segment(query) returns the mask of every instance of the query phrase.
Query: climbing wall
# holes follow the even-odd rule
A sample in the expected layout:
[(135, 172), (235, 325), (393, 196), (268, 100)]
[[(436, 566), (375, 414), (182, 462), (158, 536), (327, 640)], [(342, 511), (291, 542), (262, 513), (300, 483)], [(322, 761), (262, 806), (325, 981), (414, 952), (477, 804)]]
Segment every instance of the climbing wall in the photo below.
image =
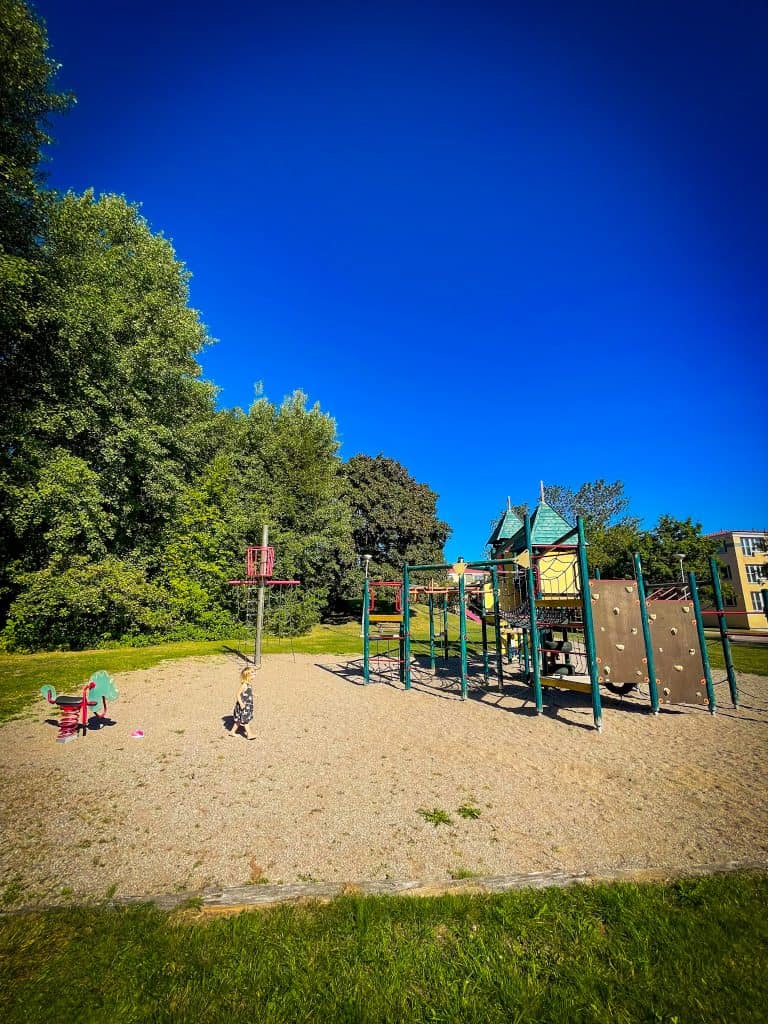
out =
[(589, 580), (597, 662), (600, 683), (627, 684), (648, 684), (647, 662), (642, 627), (639, 599), (636, 582), (629, 580)]
[(690, 601), (648, 601), (649, 622), (652, 638), (659, 699), (660, 703), (707, 703), (707, 694), (693, 606)]

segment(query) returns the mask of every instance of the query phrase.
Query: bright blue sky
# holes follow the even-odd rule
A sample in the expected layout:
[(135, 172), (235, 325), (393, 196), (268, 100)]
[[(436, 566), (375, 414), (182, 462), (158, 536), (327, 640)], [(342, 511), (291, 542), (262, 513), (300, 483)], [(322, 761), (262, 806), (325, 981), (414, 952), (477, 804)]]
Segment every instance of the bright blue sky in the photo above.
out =
[(598, 478), (623, 480), (634, 511), (650, 527), (662, 512), (699, 519), (707, 531), (768, 526), (767, 417), (768, 141), (768, 7), (757, 3), (582, 2), (476, 3), (188, 3), (39, 0), (63, 86), (76, 92), (79, 105), (56, 123), (49, 182), (55, 187), (117, 192), (140, 204), (153, 229), (165, 232), (192, 273), (191, 298), (218, 343), (203, 354), (204, 375), (221, 387), (221, 405), (248, 407), (258, 380), (274, 402), (299, 387), (336, 419), (344, 458), (362, 452), (393, 457), (440, 494), (439, 512), (455, 529), (448, 556), (478, 557), (505, 500), (536, 502), (539, 480), (575, 485)]

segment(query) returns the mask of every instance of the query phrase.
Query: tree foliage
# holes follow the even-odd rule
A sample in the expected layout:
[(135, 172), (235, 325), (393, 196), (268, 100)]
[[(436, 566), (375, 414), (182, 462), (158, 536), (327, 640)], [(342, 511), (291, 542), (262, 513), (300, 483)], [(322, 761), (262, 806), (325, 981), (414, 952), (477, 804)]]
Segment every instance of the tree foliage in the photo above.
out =
[(352, 510), (352, 534), (358, 558), (370, 553), (370, 576), (380, 579), (398, 579), (405, 562), (427, 564), (442, 562), (444, 546), (450, 534), (450, 527), (437, 517), (437, 495), (425, 484), (416, 482), (401, 464), (380, 454), (374, 457), (360, 454), (350, 459), (344, 467), (348, 495)]
[(686, 578), (687, 572), (694, 572), (702, 582), (710, 578), (709, 558), (716, 553), (720, 540), (702, 535), (702, 526), (690, 518), (679, 520), (667, 514), (660, 517), (656, 526), (641, 537), (640, 548), (644, 574), (652, 582), (681, 581), (681, 554), (682, 558), (682, 576)]
[(45, 282), (44, 263), (40, 240), (44, 232), (52, 198), (42, 190), (40, 167), (42, 147), (50, 141), (49, 120), (51, 115), (66, 110), (72, 102), (72, 96), (54, 91), (53, 82), (57, 67), (47, 54), (48, 43), (44, 25), (21, 0), (0, 0), (0, 401), (6, 418), (10, 417), (37, 372), (41, 356), (40, 339), (35, 331), (36, 311)]

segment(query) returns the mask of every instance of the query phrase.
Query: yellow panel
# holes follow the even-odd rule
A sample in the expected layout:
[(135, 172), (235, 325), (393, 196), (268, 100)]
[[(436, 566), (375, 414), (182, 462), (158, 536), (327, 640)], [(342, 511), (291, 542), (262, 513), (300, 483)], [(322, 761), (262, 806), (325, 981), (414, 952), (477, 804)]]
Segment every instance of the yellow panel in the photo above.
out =
[(385, 614), (371, 613), (369, 616), (369, 622), (403, 622), (403, 614)]
[(571, 680), (567, 677), (563, 678), (559, 677), (543, 677), (540, 679), (541, 685), (556, 688), (584, 693), (591, 693), (591, 684)]

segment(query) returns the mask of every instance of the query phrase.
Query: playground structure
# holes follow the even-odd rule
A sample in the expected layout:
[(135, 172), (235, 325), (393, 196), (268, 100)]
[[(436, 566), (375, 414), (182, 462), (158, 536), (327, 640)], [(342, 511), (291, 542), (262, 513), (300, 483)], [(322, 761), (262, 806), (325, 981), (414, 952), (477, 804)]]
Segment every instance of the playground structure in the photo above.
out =
[[(386, 583), (398, 590), (398, 615), (389, 617), (387, 640), (398, 645), (398, 676), (406, 691), (412, 686), (412, 634), (408, 609), (415, 596), (427, 595), (430, 626), (430, 669), (435, 670), (436, 641), (442, 641), (443, 657), (448, 661), (447, 602), (451, 589), (414, 584), (414, 574), (451, 571), (457, 579), (456, 594), (459, 617), (459, 678), (462, 700), (468, 696), (467, 598), (480, 592), (484, 683), (489, 681), (492, 629), (496, 679), (500, 692), (504, 685), (503, 633), (509, 662), (513, 637), (517, 641), (520, 675), (532, 688), (537, 713), (543, 713), (543, 687), (590, 694), (595, 728), (602, 728), (601, 688), (623, 695), (642, 685), (647, 687), (651, 711), (657, 715), (661, 704), (705, 704), (714, 715), (716, 702), (704, 631), (704, 614), (717, 617), (731, 699), (738, 706), (738, 686), (731, 654), (716, 559), (709, 561), (716, 609), (702, 613), (695, 574), (689, 571), (686, 586), (670, 585), (647, 592), (639, 555), (633, 555), (634, 579), (621, 580), (589, 579), (584, 524), (580, 516), (563, 534), (545, 542), (534, 543), (531, 517), (526, 514), (516, 534), (518, 549), (511, 556), (455, 564), (404, 565), (402, 581)], [(363, 626), (364, 641), (363, 674), (367, 684), (371, 675), (371, 642), (381, 618), (371, 611), (371, 585), (365, 580)], [(434, 598), (443, 597), (443, 630), (437, 637)], [(481, 584), (466, 584), (480, 575)]]
[[(262, 530), (262, 545), (249, 545), (246, 550), (246, 575), (244, 579), (227, 581), (229, 585), (237, 588), (239, 613), (246, 626), (255, 626), (253, 660), (253, 668), (261, 668), (265, 617), (265, 599), (269, 594), (270, 602), (275, 594), (282, 594), (280, 614), (276, 616), (277, 624), (275, 635), (290, 635), (292, 624), (293, 596), (301, 581), (293, 579), (277, 579), (273, 577), (275, 562), (275, 548), (268, 545), (269, 533), (266, 524)], [(253, 596), (255, 590), (256, 595), (255, 602)]]
[(84, 686), (80, 695), (57, 695), (55, 688), (49, 685), (41, 687), (40, 693), (49, 703), (57, 707), (61, 716), (56, 742), (65, 743), (75, 740), (81, 731), (83, 736), (87, 735), (89, 711), (99, 718), (107, 717), (107, 700), (114, 701), (119, 695), (112, 679), (106, 671), (100, 670), (91, 676)]

